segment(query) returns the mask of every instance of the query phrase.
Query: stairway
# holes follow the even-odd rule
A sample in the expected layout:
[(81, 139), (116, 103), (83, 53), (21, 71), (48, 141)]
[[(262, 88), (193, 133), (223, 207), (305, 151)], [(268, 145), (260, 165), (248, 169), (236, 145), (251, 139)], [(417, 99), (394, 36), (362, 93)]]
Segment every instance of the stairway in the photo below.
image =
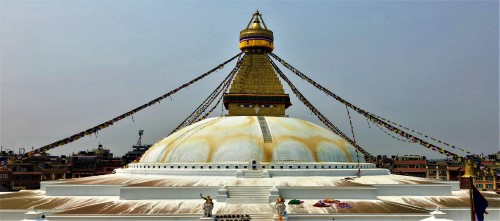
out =
[(240, 186), (227, 186), (228, 193), (228, 197), (226, 203), (229, 204), (269, 204), (269, 200), (270, 192), (271, 187), (263, 186), (254, 186), (250, 187)]
[(257, 116), (258, 120), (261, 130), (263, 137), (264, 143), (272, 143), (272, 136), (269, 129), (267, 122), (264, 116)]
[(243, 177), (241, 178), (262, 178), (263, 176), (263, 171), (261, 170), (244, 170), (243, 173)]
[(251, 217), (251, 221), (274, 221), (274, 214), (251, 214), (250, 217)]

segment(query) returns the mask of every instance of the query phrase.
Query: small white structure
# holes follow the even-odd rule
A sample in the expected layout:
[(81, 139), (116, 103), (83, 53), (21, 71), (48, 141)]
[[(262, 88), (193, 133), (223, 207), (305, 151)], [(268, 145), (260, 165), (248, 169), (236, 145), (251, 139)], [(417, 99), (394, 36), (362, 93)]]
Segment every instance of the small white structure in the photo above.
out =
[(25, 217), (27, 217), (21, 221), (49, 221), (47, 220), (46, 220), (44, 214), (41, 212), (34, 209), (34, 207), (33, 206), (29, 212), (25, 213)]
[(445, 218), (446, 214), (447, 213), (442, 212), (438, 206), (435, 211), (431, 212), (430, 211), (431, 217), (421, 220), (422, 221), (453, 221), (453, 220)]

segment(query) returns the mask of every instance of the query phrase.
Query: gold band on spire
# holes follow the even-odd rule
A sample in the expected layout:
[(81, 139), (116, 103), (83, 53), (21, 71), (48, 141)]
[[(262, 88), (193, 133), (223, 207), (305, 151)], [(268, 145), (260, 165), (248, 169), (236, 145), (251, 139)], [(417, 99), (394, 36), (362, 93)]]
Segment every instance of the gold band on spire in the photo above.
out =
[[(240, 44), (239, 46), (241, 51), (248, 52), (256, 52), (260, 53), (273, 51), (274, 47), (273, 42), (274, 39), (272, 31), (268, 29), (261, 15), (258, 10), (253, 14), (253, 15), (250, 21), (245, 29), (240, 32)], [(260, 25), (262, 21), (264, 28)]]

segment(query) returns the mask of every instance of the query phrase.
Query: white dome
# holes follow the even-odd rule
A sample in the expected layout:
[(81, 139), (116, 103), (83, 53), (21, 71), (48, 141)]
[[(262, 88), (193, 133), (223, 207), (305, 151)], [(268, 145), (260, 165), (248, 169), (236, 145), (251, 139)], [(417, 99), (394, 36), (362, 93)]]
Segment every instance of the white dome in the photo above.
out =
[[(182, 129), (160, 141), (150, 148), (141, 159), (140, 163), (215, 163), (238, 162), (248, 162), (255, 159), (261, 162), (356, 162), (357, 160), (354, 147), (331, 131), (309, 122), (300, 119), (284, 117), (264, 117), (265, 123), (261, 124), (256, 116), (233, 116), (232, 117), (210, 118), (196, 123)], [(264, 141), (264, 134), (270, 134), (271, 140)], [(270, 133), (262, 132), (261, 126), (266, 130), (265, 122)], [(365, 162), (364, 157), (360, 152), (360, 161)]]

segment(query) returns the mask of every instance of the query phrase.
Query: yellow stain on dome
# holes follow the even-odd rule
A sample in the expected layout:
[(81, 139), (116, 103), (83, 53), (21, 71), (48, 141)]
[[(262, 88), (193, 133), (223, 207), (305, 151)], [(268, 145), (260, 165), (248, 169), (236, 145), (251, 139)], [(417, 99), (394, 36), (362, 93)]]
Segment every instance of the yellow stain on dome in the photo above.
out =
[(351, 154), (348, 149), (348, 145), (347, 141), (346, 141), (342, 139), (338, 139), (336, 140), (332, 140), (333, 144), (334, 144), (340, 148), (344, 153), (346, 157), (346, 160), (353, 163)]
[(333, 144), (340, 148), (340, 149), (344, 154), (346, 156), (346, 160), (350, 162), (352, 162), (352, 158), (350, 153), (346, 144), (340, 140), (332, 140), (332, 139), (320, 136), (314, 136), (306, 138), (304, 138), (296, 136), (287, 135), (283, 135), (281, 136), (277, 136), (275, 139), (277, 143), (289, 141), (293, 141), (299, 143), (300, 143), (306, 147), (311, 154), (315, 162), (320, 162), (317, 149), (321, 143), (328, 143)]
[[(258, 126), (256, 123), (256, 118), (255, 118), (251, 116), (241, 116), (241, 118), (245, 120), (243, 121), (237, 122), (237, 124), (232, 124), (230, 125), (231, 129), (244, 129), (253, 126)], [(213, 123), (209, 124), (195, 132), (201, 131), (204, 129), (209, 129), (211, 133), (223, 132), (227, 132), (228, 128), (228, 126), (227, 125), (219, 124), (219, 123), (220, 119), (229, 119), (229, 121), (231, 117), (222, 117), (224, 118), (217, 118), (219, 121), (216, 122), (212, 121)], [(180, 129), (182, 130), (178, 131), (183, 133), (179, 136), (182, 136), (182, 134), (189, 133), (189, 131), (184, 131), (184, 129)]]
[(210, 139), (207, 144), (208, 146), (208, 153), (205, 160), (206, 163), (211, 162), (212, 160), (213, 155), (220, 145), (221, 144), (216, 144), (214, 141), (214, 139)]
[[(256, 125), (256, 118), (251, 116), (244, 116), (245, 121), (243, 122), (239, 122), (239, 124), (232, 124), (231, 127), (232, 128), (238, 129), (252, 127), (250, 126)], [(228, 128), (222, 125), (213, 125), (212, 128), (215, 129), (225, 131), (227, 131)], [(228, 117), (226, 118), (230, 118), (232, 117)]]
[[(252, 140), (257, 140), (258, 138), (257, 136), (251, 135), (247, 135), (235, 134), (237, 135), (233, 135), (229, 136), (223, 138), (225, 139), (210, 139), (207, 143), (208, 147), (209, 145), (209, 151), (208, 156), (205, 162), (207, 163), (212, 162), (212, 158), (213, 156), (221, 146), (225, 143), (229, 143), (233, 141)], [(260, 145), (261, 149), (263, 148)]]
[[(227, 126), (217, 124), (222, 118), (218, 118), (219, 120), (215, 122), (217, 120), (209, 121), (214, 123), (212, 123), (201, 128), (191, 134), (187, 135), (187, 138), (190, 140), (187, 142), (201, 142), (208, 146), (207, 156), (205, 162), (211, 162), (213, 155), (222, 144), (231, 140), (242, 140), (251, 138), (252, 139), (257, 139), (249, 135), (241, 135), (225, 136), (224, 139), (218, 139), (212, 135), (213, 134), (222, 133), (226, 133), (228, 129)], [(171, 142), (166, 146), (167, 150), (163, 153), (161, 158), (161, 162), (165, 162), (169, 154), (175, 150), (179, 146), (186, 141), (184, 140), (179, 141), (175, 140)], [(247, 116), (244, 122), (241, 122), (241, 124), (231, 125), (231, 130), (238, 129), (238, 128), (242, 129), (250, 127), (256, 123), (255, 117)], [(211, 134), (207, 135), (196, 135), (196, 133), (205, 129), (210, 129)], [(186, 132), (178, 136), (176, 139), (180, 137), (184, 134), (189, 133), (187, 130)], [(194, 135), (196, 137), (190, 137)], [(178, 144), (177, 142), (182, 142)], [(197, 127), (192, 129), (199, 128)], [(179, 132), (183, 132), (182, 130)]]
[[(285, 152), (287, 147), (280, 144), (289, 143), (293, 143), (305, 149), (310, 155), (312, 160), (316, 162), (323, 162), (323, 160), (334, 160), (328, 155), (324, 155), (328, 158), (322, 158), (323, 154), (328, 154), (321, 149), (324, 147), (336, 149), (341, 157), (341, 161), (352, 162), (352, 147), (344, 140), (337, 136), (332, 132), (324, 128), (303, 120), (290, 118), (267, 117), (269, 128), (272, 134), (273, 142), (269, 143), (264, 143), (260, 127), (256, 117), (250, 116), (242, 116), (240, 117), (228, 117), (218, 118), (204, 122), (200, 122), (195, 125), (185, 128), (155, 144), (154, 149), (158, 149), (153, 153), (149, 151), (145, 156), (154, 157), (158, 155), (157, 162), (167, 163), (174, 159), (184, 159), (189, 158), (190, 151), (190, 146), (203, 147), (205, 156), (201, 159), (194, 157), (191, 159), (200, 163), (209, 163), (218, 162), (225, 158), (229, 161), (239, 161), (238, 157), (239, 151), (249, 151), (254, 154), (242, 160), (258, 159), (263, 162), (272, 162), (275, 158), (274, 154), (278, 147), (284, 148)], [(147, 159), (148, 162), (155, 159)], [(181, 151), (176, 154), (176, 150)], [(221, 148), (225, 149), (221, 152)]]
[[(253, 141), (261, 139), (261, 137), (249, 134), (244, 135), (242, 134), (236, 134), (234, 135), (226, 136), (222, 139), (218, 139), (217, 137), (213, 137), (208, 135), (204, 136), (198, 136), (190, 138), (189, 141), (185, 141), (188, 143), (194, 143), (199, 142), (208, 149), (206, 158), (204, 163), (211, 163), (214, 155), (217, 151), (224, 143), (228, 143), (234, 141), (254, 140)], [(169, 154), (173, 154), (173, 150), (180, 147), (179, 145), (172, 144), (166, 147), (167, 151), (162, 155), (161, 162), (165, 162), (169, 155)], [(266, 157), (265, 150), (266, 149), (262, 148), (263, 141), (259, 146), (262, 150), (264, 154), (264, 160)]]
[[(165, 162), (167, 156), (178, 147), (187, 140), (188, 140), (199, 131), (205, 129), (205, 128), (217, 123), (224, 119), (225, 118), (214, 118), (216, 119), (206, 122), (205, 122), (200, 125), (196, 125), (198, 126), (189, 129), (189, 130), (185, 132), (183, 131), (187, 129), (182, 129), (179, 131), (168, 137), (167, 139), (171, 137), (172, 136), (177, 135), (172, 141), (168, 140), (165, 140), (161, 142), (164, 143), (168, 143), (165, 148), (164, 146), (165, 151), (161, 154), (160, 162)], [(192, 132), (190, 131), (195, 130), (197, 131)], [(178, 145), (177, 142), (181, 142)], [(176, 145), (173, 148), (172, 145)]]
[[(263, 154), (263, 161), (266, 162), (271, 162), (273, 158), (273, 152), (275, 148), (276, 144), (277, 143), (265, 143), (262, 141), (262, 144), (264, 145), (261, 145)], [(263, 139), (259, 139), (261, 140)]]
[(325, 129), (317, 125), (307, 121), (299, 121), (299, 123), (303, 126), (315, 129), (322, 128), (320, 129)]
[[(352, 162), (352, 158), (351, 154), (348, 149), (347, 143), (348, 144), (345, 140), (339, 138), (335, 140), (327, 137), (319, 136), (313, 136), (311, 137), (303, 138), (295, 137), (293, 141), (299, 142), (306, 146), (312, 154), (315, 161), (319, 162), (317, 150), (319, 144), (323, 142), (333, 144), (341, 149), (341, 150), (345, 155), (347, 161)], [(274, 120), (273, 123), (277, 123), (282, 127), (292, 131), (297, 129), (304, 130), (303, 126), (309, 128), (316, 130), (325, 130), (332, 133), (334, 133), (324, 128), (310, 122), (302, 120), (293, 122), (301, 124), (299, 125), (290, 124), (288, 121), (278, 121)]]
[[(319, 126), (309, 122), (301, 120), (302, 121), (294, 121), (296, 124), (297, 122), (301, 125), (295, 125), (290, 123), (286, 121), (276, 120), (271, 120), (272, 123), (276, 123), (277, 124), (281, 127), (292, 131), (297, 130), (304, 130), (304, 128), (302, 126), (316, 130), (320, 129), (327, 130)], [(268, 119), (270, 118), (265, 118)]]
[[(252, 135), (243, 135), (239, 134), (235, 135), (227, 136), (223, 139), (218, 139), (208, 136), (200, 136), (192, 138), (187, 142), (194, 143), (198, 142), (207, 148), (207, 155), (204, 163), (211, 163), (214, 155), (217, 151), (224, 143), (228, 142), (249, 140), (258, 141), (258, 147), (261, 148), (262, 154), (262, 162), (272, 162), (274, 155), (274, 151), (279, 143), (290, 141), (302, 144), (311, 154), (315, 162), (321, 162), (318, 155), (318, 149), (321, 143), (329, 143), (334, 145), (340, 149), (346, 157), (346, 161), (352, 162), (352, 156), (345, 141), (339, 140), (334, 140), (320, 136), (316, 136), (305, 138), (287, 135), (279, 136), (275, 137), (275, 142), (271, 143), (263, 143), (261, 137)], [(169, 145), (166, 152), (161, 158), (161, 162), (164, 162), (173, 149), (178, 148), (178, 146)]]

